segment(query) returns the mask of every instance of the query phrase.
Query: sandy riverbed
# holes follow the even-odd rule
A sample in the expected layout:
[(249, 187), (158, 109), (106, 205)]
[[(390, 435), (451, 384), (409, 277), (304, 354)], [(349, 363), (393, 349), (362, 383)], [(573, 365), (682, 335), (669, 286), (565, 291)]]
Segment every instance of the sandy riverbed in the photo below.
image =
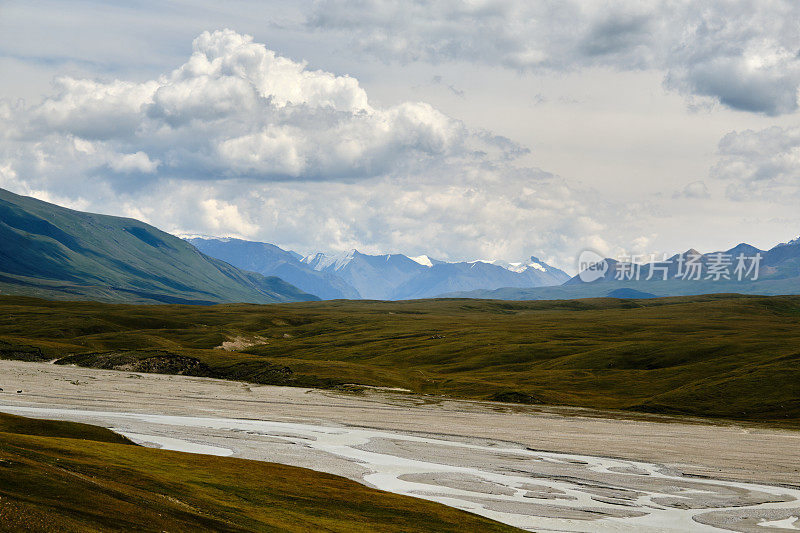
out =
[(280, 462), (342, 475), (383, 489), (435, 500), (531, 530), (590, 531), (792, 531), (800, 528), (800, 432), (727, 425), (677, 422), (652, 417), (624, 418), (611, 414), (572, 409), (545, 409), (448, 400), (377, 391), (357, 395), (293, 388), (258, 386), (207, 379), (117, 372), (0, 360), (0, 410), (33, 416), (83, 421), (111, 427), (144, 444), (181, 450)]

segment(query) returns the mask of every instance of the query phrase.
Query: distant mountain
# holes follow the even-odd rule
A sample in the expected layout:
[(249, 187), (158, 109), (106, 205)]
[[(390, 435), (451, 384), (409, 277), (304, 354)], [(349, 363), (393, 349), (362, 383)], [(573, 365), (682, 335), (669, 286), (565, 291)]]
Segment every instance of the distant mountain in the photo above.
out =
[(504, 263), (496, 260), (493, 264), (501, 266), (513, 272), (521, 275), (522, 279), (528, 280), (526, 285), (532, 287), (558, 285), (566, 281), (569, 277), (566, 273), (561, 270), (551, 266), (532, 255), (528, 261), (515, 263)]
[(564, 272), (539, 262), (532, 257), (530, 263), (515, 263), (505, 267), (500, 264), (481, 261), (436, 264), (420, 273), (395, 289), (391, 299), (406, 299), (431, 298), (449, 292), (479, 288), (488, 290), (504, 287), (535, 287), (560, 284), (569, 278)]
[(265, 303), (313, 300), (317, 298), (278, 278), (241, 270), (227, 263), (203, 254), (190, 244), (143, 222), (133, 219), (80, 212), (0, 189), (0, 293), (28, 295), (54, 299), (91, 300), (115, 302), (204, 304), (236, 302)]
[(392, 299), (395, 289), (414, 277), (430, 268), (402, 254), (370, 255), (360, 253), (356, 249), (348, 253), (339, 255), (314, 254), (303, 259), (304, 263), (315, 270), (338, 276), (358, 291), (362, 298), (369, 299), (385, 300)]
[(259, 273), (268, 276), (276, 276), (307, 292), (316, 295), (325, 300), (336, 299), (360, 299), (359, 292), (339, 276), (325, 272), (318, 271), (302, 261), (302, 256), (294, 252), (284, 250), (272, 244), (229, 238), (190, 237), (185, 239), (207, 255), (227, 262), (239, 268)]
[[(564, 299), (600, 297), (641, 292), (653, 296), (681, 296), (720, 293), (760, 294), (765, 295), (800, 294), (800, 238), (790, 242), (778, 245), (765, 252), (743, 242), (730, 250), (702, 254), (694, 249), (673, 256), (664, 261), (635, 266), (607, 258), (598, 263), (599, 266), (573, 277), (561, 286), (522, 289), (509, 286), (493, 290), (455, 291), (448, 293), (447, 297), (483, 298), (517, 300)], [(715, 274), (721, 267), (725, 274), (719, 276)], [(737, 272), (736, 268), (742, 268), (741, 277)], [(601, 272), (599, 276), (587, 275)], [(760, 261), (754, 259), (757, 255), (761, 257)], [(743, 260), (740, 266), (739, 257)]]
[(303, 259), (306, 263), (318, 270), (335, 273), (357, 288), (364, 298), (397, 300), (406, 299), (434, 298), (446, 292), (457, 290), (490, 289), (504, 286), (531, 287), (560, 284), (569, 278), (565, 273), (532, 257), (530, 261), (512, 264), (483, 261), (461, 262), (453, 263), (432, 259), (425, 255), (411, 258), (401, 254), (377, 255), (366, 255), (354, 250), (349, 253), (338, 256), (327, 256), (323, 254), (316, 254)]
[(237, 267), (279, 277), (303, 290), (327, 299), (365, 299), (388, 300), (427, 298), (436, 297), (445, 292), (480, 289), (492, 289), (505, 286), (532, 287), (558, 285), (569, 279), (567, 274), (533, 257), (526, 261), (513, 263), (480, 261), (450, 263), (432, 258), (426, 255), (411, 257), (401, 254), (370, 255), (355, 250), (339, 254), (316, 253), (304, 257), (271, 244), (228, 238), (187, 236), (186, 239), (204, 253), (225, 261)]
[[(662, 261), (635, 266), (630, 263), (625, 264), (608, 258), (603, 261), (609, 266), (602, 277), (589, 283), (612, 283), (634, 279), (653, 283), (679, 281), (696, 284), (700, 287), (728, 281), (745, 285), (771, 280), (782, 280), (800, 277), (800, 238), (787, 243), (780, 244), (768, 251), (764, 251), (748, 244), (742, 243), (729, 250), (712, 252), (703, 254), (695, 249), (691, 249)], [(583, 285), (587, 283), (585, 273), (581, 273), (567, 281), (566, 285)], [(722, 274), (715, 275), (715, 264)], [(736, 270), (741, 268), (741, 274)]]
[(774, 279), (779, 279), (794, 278), (800, 276), (800, 237), (787, 243), (781, 244), (764, 253), (764, 266), (766, 267), (761, 273), (765, 278)]

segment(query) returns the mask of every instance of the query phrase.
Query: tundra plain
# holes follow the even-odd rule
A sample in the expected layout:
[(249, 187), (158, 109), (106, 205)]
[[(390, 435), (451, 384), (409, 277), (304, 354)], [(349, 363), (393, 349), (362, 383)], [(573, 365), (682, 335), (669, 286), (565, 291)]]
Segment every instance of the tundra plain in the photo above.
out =
[(255, 383), (333, 389), (364, 390), (364, 386), (401, 388), (422, 394), (540, 405), (558, 405), (740, 420), (792, 427), (800, 427), (800, 297), (712, 295), (641, 300), (604, 299), (518, 302), (482, 300), (428, 300), (399, 302), (337, 301), (269, 305), (163, 306), (101, 304), (89, 302), (55, 302), (19, 297), (0, 296), (0, 359), (38, 360), (100, 368), (213, 377)]

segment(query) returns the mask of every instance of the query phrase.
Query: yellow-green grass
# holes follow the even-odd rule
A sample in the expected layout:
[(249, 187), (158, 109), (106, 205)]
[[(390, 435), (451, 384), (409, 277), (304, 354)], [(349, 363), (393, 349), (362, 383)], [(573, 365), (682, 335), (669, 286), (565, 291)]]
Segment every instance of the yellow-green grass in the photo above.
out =
[[(60, 362), (101, 367), (135, 368), (130, 362), (171, 360), (175, 364), (144, 367), (150, 370), (187, 373), (271, 384), (331, 387), (350, 383), (407, 388), (415, 392), (463, 397), (726, 418), (800, 425), (800, 297), (715, 295), (641, 300), (500, 301), (455, 299), (400, 302), (339, 301), (273, 305), (177, 306), (141, 306), (55, 302), (15, 297), (0, 297), (0, 339), (11, 345), (40, 348), (42, 359), (61, 358)], [(236, 337), (267, 343), (228, 353), (215, 347)], [(195, 367), (184, 366), (177, 356), (195, 359)]]
[(394, 531), (403, 532), (462, 531), (516, 531), (510, 527), (435, 503), (375, 490), (338, 476), (277, 464), (165, 451), (132, 445), (122, 437), (102, 428), (66, 422), (42, 421), (0, 414), (0, 531), (172, 531)]

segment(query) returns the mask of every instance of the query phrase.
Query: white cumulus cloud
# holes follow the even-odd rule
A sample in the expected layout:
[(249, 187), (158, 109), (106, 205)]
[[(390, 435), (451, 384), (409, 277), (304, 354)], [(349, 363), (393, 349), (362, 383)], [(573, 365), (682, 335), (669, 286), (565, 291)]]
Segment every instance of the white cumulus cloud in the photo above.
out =
[(56, 157), (63, 144), (87, 147), (112, 153), (105, 158), (81, 148), (69, 155), (88, 173), (103, 163), (118, 173), (138, 172), (183, 179), (216, 179), (246, 177), (257, 180), (293, 179), (298, 180), (352, 179), (375, 177), (400, 171), (423, 170), (431, 160), (472, 157), (474, 151), (506, 150), (506, 141), (468, 131), (464, 125), (424, 103), (408, 102), (385, 108), (371, 107), (366, 93), (354, 78), (306, 68), (306, 64), (282, 57), (247, 36), (228, 30), (205, 32), (194, 40), (192, 56), (180, 67), (154, 80), (139, 82), (61, 78), (56, 81), (56, 93), (28, 109), (5, 107), (15, 130), (12, 137), (48, 158)]
[(160, 162), (151, 160), (144, 152), (140, 151), (132, 154), (113, 154), (109, 159), (109, 166), (117, 172), (124, 173), (138, 172), (145, 173), (151, 173), (155, 172)]

